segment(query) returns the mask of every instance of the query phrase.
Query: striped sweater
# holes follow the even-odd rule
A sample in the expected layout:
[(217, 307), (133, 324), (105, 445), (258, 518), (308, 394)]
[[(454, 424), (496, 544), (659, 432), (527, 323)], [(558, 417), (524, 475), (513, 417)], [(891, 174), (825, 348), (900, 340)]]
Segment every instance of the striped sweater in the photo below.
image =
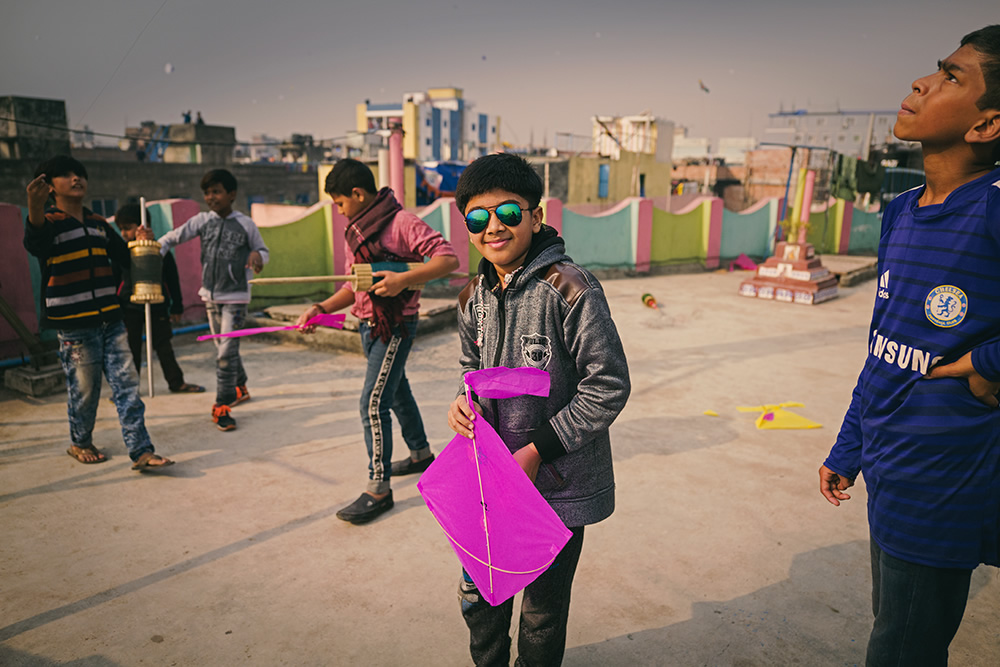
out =
[(130, 266), (130, 257), (127, 245), (103, 218), (85, 208), (83, 223), (55, 207), (45, 211), (45, 224), (39, 229), (26, 220), (24, 248), (38, 259), (42, 275), (40, 300), (42, 308), (42, 327), (58, 329), (81, 329), (120, 319), (117, 286), (111, 263), (116, 262), (126, 267)]
[(868, 512), (872, 538), (884, 551), (902, 560), (937, 567), (973, 568), (981, 563), (1000, 564), (1000, 410), (987, 407), (971, 394), (966, 379), (946, 378), (930, 380), (922, 377), (937, 363), (951, 363), (972, 349), (974, 366), (986, 379), (1000, 380), (1000, 172), (1000, 168), (954, 190), (941, 205), (917, 206), (924, 186), (902, 194), (885, 209), (879, 252), (879, 283), (868, 341), (869, 353), (838, 437), (825, 466), (852, 479), (863, 472), (869, 499)]

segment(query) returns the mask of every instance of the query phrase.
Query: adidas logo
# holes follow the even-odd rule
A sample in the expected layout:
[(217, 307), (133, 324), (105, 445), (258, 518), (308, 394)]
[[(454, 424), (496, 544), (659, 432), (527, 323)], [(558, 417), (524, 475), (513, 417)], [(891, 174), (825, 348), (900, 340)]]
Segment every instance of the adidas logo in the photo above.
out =
[(886, 270), (879, 278), (878, 298), (885, 299), (889, 299), (889, 270)]

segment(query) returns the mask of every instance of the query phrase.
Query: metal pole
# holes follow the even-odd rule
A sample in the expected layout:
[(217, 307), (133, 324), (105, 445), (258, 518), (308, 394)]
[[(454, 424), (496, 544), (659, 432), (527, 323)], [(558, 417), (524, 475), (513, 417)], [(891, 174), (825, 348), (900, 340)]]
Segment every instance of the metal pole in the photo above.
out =
[[(153, 346), (152, 339), (152, 328), (151, 303), (147, 301), (144, 306), (145, 316), (146, 347), (148, 390), (150, 398), (154, 397), (154, 391), (152, 357)], [(149, 230), (149, 222), (147, 216), (145, 198), (140, 196), (140, 207), (141, 225)]]

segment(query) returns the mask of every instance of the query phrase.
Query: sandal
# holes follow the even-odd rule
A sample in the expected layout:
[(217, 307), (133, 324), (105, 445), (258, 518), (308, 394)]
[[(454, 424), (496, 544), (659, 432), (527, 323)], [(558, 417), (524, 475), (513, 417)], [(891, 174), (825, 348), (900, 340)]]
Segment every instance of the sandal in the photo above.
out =
[(74, 445), (65, 451), (72, 457), (82, 464), (95, 464), (104, 462), (108, 460), (104, 454), (98, 450), (92, 445), (84, 447)]
[(139, 472), (170, 466), (175, 462), (148, 451), (142, 454), (138, 460), (134, 462), (132, 469)]
[(185, 383), (175, 389), (169, 389), (173, 393), (201, 393), (205, 392), (205, 387), (193, 384)]

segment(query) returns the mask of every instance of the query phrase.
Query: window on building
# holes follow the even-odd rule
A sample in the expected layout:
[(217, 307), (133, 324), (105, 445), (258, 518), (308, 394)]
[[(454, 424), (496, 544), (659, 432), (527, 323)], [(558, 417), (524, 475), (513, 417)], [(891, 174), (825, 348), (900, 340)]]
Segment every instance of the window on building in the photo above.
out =
[(92, 202), (91, 210), (96, 214), (106, 218), (114, 216), (117, 210), (117, 199), (94, 199)]
[(491, 129), (491, 133), (495, 135), (496, 133), (496, 128), (494, 125)]
[(475, 132), (474, 131), (476, 130), (476, 126), (475, 123), (472, 123), (471, 126), (471, 131)]
[(448, 123), (447, 120), (444, 120), (442, 123), (443, 128), (447, 128), (448, 127)]
[(599, 179), (598, 198), (604, 199), (608, 198), (609, 194), (610, 164), (601, 164), (599, 167)]
[(432, 145), (431, 144), (431, 140), (430, 138), (426, 138), (425, 140), (425, 144), (428, 146)]
[(426, 125), (427, 127), (431, 127), (431, 118), (429, 117), (427, 118), (426, 119)]

